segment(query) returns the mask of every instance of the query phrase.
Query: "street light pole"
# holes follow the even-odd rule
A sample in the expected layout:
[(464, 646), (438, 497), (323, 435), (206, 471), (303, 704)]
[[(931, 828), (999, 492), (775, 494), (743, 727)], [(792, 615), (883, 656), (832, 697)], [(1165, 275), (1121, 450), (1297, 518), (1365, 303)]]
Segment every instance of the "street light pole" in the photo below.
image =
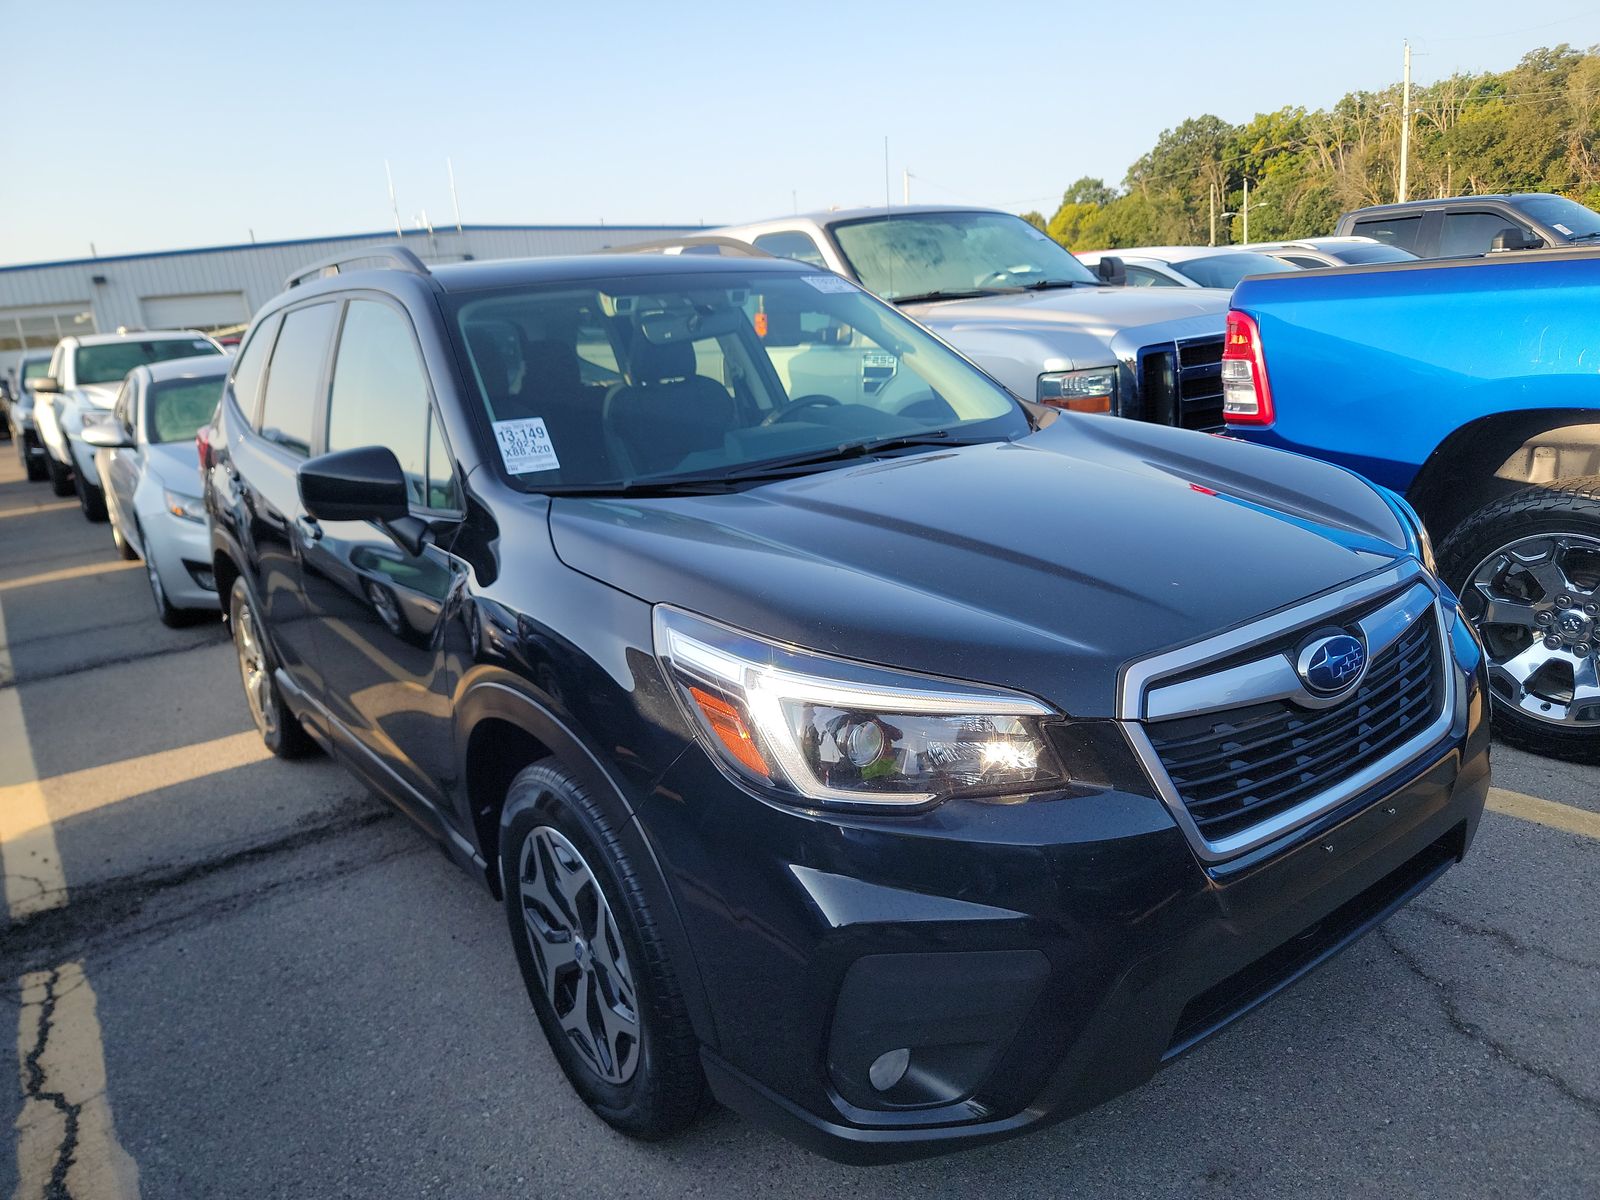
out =
[(1398, 191), (1398, 201), (1402, 203), (1406, 201), (1408, 196), (1408, 165), (1411, 124), (1411, 49), (1407, 39), (1403, 44), (1404, 49), (1402, 119), (1399, 166)]
[(1249, 196), (1249, 181), (1247, 175), (1243, 180), (1243, 198), (1241, 207), (1243, 226), (1243, 243), (1248, 245), (1250, 241), (1249, 230), (1249, 216), (1251, 206)]

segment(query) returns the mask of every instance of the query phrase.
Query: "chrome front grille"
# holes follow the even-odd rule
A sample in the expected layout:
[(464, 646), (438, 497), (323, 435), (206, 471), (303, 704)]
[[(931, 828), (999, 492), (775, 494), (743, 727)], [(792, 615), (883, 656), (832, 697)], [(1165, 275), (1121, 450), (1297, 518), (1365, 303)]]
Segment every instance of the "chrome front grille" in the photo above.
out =
[[(1352, 586), (1339, 595), (1305, 603), (1250, 625), (1132, 665), (1125, 673), (1120, 708), (1129, 736), (1163, 799), (1203, 860), (1219, 862), (1281, 838), (1382, 783), (1443, 738), (1452, 724), (1460, 691), (1449, 647), (1447, 618), (1431, 581), (1413, 561)], [(1329, 630), (1350, 632), (1365, 644), (1370, 663), (1350, 692), (1330, 698), (1313, 695), (1295, 669), (1296, 651)]]
[(1224, 427), (1221, 361), (1223, 338), (1218, 335), (1188, 338), (1145, 347), (1137, 354), (1138, 381), (1143, 420), (1209, 432), (1221, 431)]

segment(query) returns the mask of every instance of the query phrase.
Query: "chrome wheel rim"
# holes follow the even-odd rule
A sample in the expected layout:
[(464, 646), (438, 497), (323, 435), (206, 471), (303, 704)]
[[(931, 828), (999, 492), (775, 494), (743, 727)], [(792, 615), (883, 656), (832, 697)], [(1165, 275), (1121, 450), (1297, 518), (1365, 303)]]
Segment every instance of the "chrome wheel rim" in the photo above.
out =
[(1502, 706), (1539, 721), (1567, 729), (1600, 728), (1600, 538), (1574, 533), (1536, 535), (1515, 540), (1486, 556), (1470, 574), (1462, 596), (1463, 606), (1486, 647), (1494, 700)]
[(271, 701), (271, 682), (262, 642), (249, 604), (241, 604), (234, 622), (236, 649), (244, 688), (253, 717), (259, 729), (265, 734), (271, 734), (276, 728), (275, 712)]
[(640, 1028), (636, 989), (617, 923), (590, 867), (576, 848), (559, 830), (543, 825), (532, 830), (520, 849), (518, 879), (523, 925), (544, 993), (567, 1040), (600, 1079), (612, 1084), (625, 1084), (636, 1071), (640, 1047)]

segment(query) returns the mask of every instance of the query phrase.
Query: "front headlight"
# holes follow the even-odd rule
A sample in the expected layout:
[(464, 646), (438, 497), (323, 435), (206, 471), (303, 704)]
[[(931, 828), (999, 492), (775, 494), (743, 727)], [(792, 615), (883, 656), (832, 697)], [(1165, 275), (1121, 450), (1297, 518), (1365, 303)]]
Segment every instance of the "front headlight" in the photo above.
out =
[(1036, 699), (982, 686), (929, 679), (801, 651), (658, 605), (654, 615), (654, 646), (676, 687), (682, 706), (716, 759), (741, 779), (800, 804), (918, 806), (960, 795), (1029, 793), (1064, 784), (1065, 778), (1043, 735), (1040, 722), (1054, 712)]
[(1386, 499), (1408, 529), (1413, 550), (1428, 572), (1437, 576), (1437, 567), (1430, 537), (1419, 515), (1405, 499), (1392, 489), (1382, 488)]
[(1042, 374), (1038, 377), (1036, 398), (1039, 403), (1053, 407), (1081, 412), (1113, 412), (1117, 387), (1118, 367), (1112, 365), (1071, 371)]
[(164, 503), (168, 512), (179, 518), (203, 524), (206, 518), (204, 503), (201, 498), (188, 496), (164, 489)]

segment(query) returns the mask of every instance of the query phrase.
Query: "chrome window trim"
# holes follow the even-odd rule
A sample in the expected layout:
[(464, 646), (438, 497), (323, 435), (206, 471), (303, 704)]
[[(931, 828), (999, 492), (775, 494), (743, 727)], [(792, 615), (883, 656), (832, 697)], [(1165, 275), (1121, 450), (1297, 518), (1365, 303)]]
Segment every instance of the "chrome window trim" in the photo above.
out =
[[(1225, 862), (1292, 833), (1380, 783), (1439, 743), (1456, 723), (1464, 694), (1450, 639), (1451, 620), (1436, 584), (1414, 559), (1328, 594), (1285, 610), (1261, 621), (1131, 665), (1125, 672), (1121, 703), (1122, 727), (1157, 792), (1201, 861), (1209, 865)], [(1195, 667), (1281, 635), (1299, 625), (1334, 616), (1412, 579), (1427, 589), (1429, 601), (1418, 610), (1416, 586), (1402, 595), (1395, 604), (1367, 620), (1377, 622), (1368, 633), (1392, 643), (1410, 624), (1430, 610), (1434, 615), (1442, 681), (1442, 695), (1437, 716), (1416, 736), (1348, 779), (1254, 825), (1217, 841), (1208, 840), (1200, 831), (1175, 788), (1141, 720), (1126, 713), (1142, 713), (1145, 689), (1153, 679)]]

